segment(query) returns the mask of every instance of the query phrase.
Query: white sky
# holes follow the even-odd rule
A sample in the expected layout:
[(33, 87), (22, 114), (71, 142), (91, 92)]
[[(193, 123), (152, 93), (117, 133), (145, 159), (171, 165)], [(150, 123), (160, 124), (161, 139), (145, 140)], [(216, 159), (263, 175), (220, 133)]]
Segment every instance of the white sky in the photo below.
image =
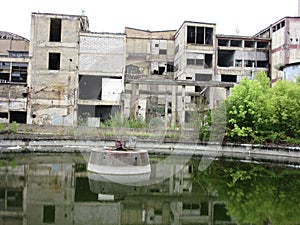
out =
[(91, 32), (109, 32), (122, 33), (126, 27), (155, 31), (162, 30), (177, 30), (185, 20), (190, 21), (217, 23), (217, 33), (229, 35), (236, 34), (237, 27), (239, 31), (238, 35), (253, 35), (280, 19), (286, 16), (297, 16), (298, 12), (298, 0), (273, 1), (267, 0), (250, 0), (246, 1), (236, 0), (184, 0), (180, 1), (172, 0), (104, 0), (100, 1), (90, 0), (85, 0), (81, 1), (75, 0), (15, 0), (3, 1), (1, 5), (0, 22), (0, 30), (14, 33), (30, 39), (30, 26), (31, 12), (68, 14), (77, 15), (81, 15), (82, 9), (89, 18), (90, 28)]

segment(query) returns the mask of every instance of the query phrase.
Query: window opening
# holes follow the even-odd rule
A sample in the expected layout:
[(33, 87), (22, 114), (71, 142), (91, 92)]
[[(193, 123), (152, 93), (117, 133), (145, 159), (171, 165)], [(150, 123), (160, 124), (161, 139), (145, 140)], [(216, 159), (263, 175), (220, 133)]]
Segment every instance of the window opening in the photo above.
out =
[(197, 74), (196, 72), (195, 76), (195, 80), (198, 81), (208, 81), (212, 80), (212, 74)]
[(49, 70), (60, 70), (60, 53), (49, 53), (49, 64), (48, 66)]
[(43, 210), (43, 223), (54, 223), (55, 221), (55, 206), (53, 205), (44, 205)]
[(229, 40), (221, 39), (219, 39), (218, 42), (218, 46), (229, 46)]
[(224, 82), (237, 82), (237, 76), (235, 75), (221, 75), (221, 81)]
[(172, 62), (168, 62), (167, 65), (167, 72), (174, 72), (174, 66)]
[(257, 42), (257, 48), (268, 48), (269, 44), (268, 42)]
[(163, 55), (167, 55), (167, 49), (159, 49), (159, 54)]
[(205, 44), (210, 45), (213, 43), (213, 28), (206, 27), (205, 30)]
[(163, 75), (163, 74), (165, 71), (165, 67), (159, 67), (159, 72), (158, 70), (159, 75)]
[(240, 40), (231, 40), (231, 46), (234, 47), (242, 47), (242, 41)]
[(253, 41), (245, 41), (245, 47), (248, 48), (255, 48), (255, 42)]
[(61, 19), (55, 18), (51, 18), (50, 23), (50, 42), (60, 42), (61, 40)]
[(212, 68), (212, 54), (205, 54), (205, 66), (203, 67), (208, 68)]
[(196, 37), (196, 44), (204, 44), (204, 27), (196, 27), (196, 32), (197, 30)]
[(10, 114), (10, 121), (8, 122), (12, 123), (14, 121), (18, 123), (26, 123), (26, 119), (27, 113), (22, 111), (11, 111), (9, 112)]

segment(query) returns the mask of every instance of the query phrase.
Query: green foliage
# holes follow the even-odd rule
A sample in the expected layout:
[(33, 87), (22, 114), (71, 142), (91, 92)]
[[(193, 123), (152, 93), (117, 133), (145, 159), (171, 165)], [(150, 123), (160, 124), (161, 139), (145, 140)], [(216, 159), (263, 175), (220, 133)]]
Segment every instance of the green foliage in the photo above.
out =
[(16, 134), (18, 132), (19, 124), (17, 122), (13, 121), (13, 122), (9, 124), (5, 123), (0, 123), (0, 133)]
[(13, 121), (10, 125), (8, 129), (8, 131), (9, 133), (16, 134), (18, 130), (19, 124), (15, 121)]
[(120, 113), (117, 113), (112, 116), (111, 116), (109, 120), (108, 120), (100, 126), (118, 128), (148, 128), (148, 125), (146, 121), (141, 118), (136, 118), (138, 119), (132, 118), (123, 118)]
[(282, 143), (298, 139), (300, 138), (300, 84), (286, 81), (278, 81), (271, 89), (269, 78), (262, 72), (256, 75), (254, 80), (248, 80), (243, 78), (240, 83), (233, 88), (230, 95), (225, 101), (227, 110), (227, 140), (242, 142), (269, 143)]
[(210, 169), (202, 172), (198, 171), (193, 172), (195, 181), (200, 183), (207, 189), (213, 191), (217, 191), (219, 198), (226, 203), (227, 212), (237, 220), (239, 224), (267, 224), (280, 225), (284, 224), (289, 225), (299, 224), (300, 204), (297, 203), (300, 196), (299, 187), (300, 189), (300, 174), (299, 170), (268, 166), (261, 164), (253, 164), (237, 162), (227, 162), (222, 160), (218, 162), (216, 161), (211, 164)]

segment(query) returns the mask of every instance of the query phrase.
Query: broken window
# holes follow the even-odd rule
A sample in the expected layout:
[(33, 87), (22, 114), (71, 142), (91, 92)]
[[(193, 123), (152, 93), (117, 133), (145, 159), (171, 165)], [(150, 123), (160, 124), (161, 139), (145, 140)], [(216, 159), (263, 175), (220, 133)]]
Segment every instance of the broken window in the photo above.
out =
[(14, 63), (12, 64), (12, 68), (11, 81), (14, 82), (19, 82), (26, 83), (27, 81), (27, 70), (28, 64), (26, 63)]
[(195, 80), (198, 81), (208, 81), (212, 80), (212, 74), (197, 74), (196, 72), (195, 76)]
[(218, 42), (218, 46), (229, 46), (229, 40), (225, 39), (219, 39)]
[(10, 121), (8, 122), (12, 123), (14, 121), (18, 123), (26, 123), (26, 119), (27, 113), (22, 111), (10, 111)]
[(250, 67), (255, 66), (255, 61), (249, 60), (245, 60), (245, 67)]
[(3, 118), (8, 119), (8, 113), (4, 112), (6, 113), (2, 112), (0, 112), (0, 118)]
[(61, 19), (57, 18), (51, 18), (50, 21), (50, 39), (49, 37), (50, 42), (60, 42), (61, 40)]
[(269, 66), (269, 61), (267, 60), (265, 61), (257, 61), (257, 67), (266, 68)]
[(233, 66), (234, 60), (234, 55), (235, 51), (225, 50), (219, 50), (218, 55), (218, 66), (223, 67), (228, 67)]
[(255, 41), (245, 41), (245, 47), (248, 48), (255, 48)]
[(235, 75), (223, 75), (222, 73), (221, 77), (221, 81), (224, 82), (237, 82), (237, 76)]
[(165, 71), (165, 67), (163, 66), (159, 66), (158, 70), (158, 74), (160, 75), (164, 75), (163, 74)]
[(269, 42), (265, 42), (259, 41), (257, 43), (257, 48), (268, 48), (269, 46)]
[(213, 28), (206, 27), (205, 30), (205, 44), (210, 45), (214, 44), (213, 43)]
[(196, 44), (204, 44), (204, 27), (196, 27)]
[(51, 70), (60, 70), (60, 53), (49, 53), (48, 69)]
[(167, 55), (167, 49), (159, 49), (159, 54), (163, 55)]
[(212, 45), (213, 41), (213, 28), (207, 27), (201, 27), (191, 26), (187, 26), (187, 43), (195, 44), (199, 44), (203, 45), (204, 44), (208, 45)]
[(174, 66), (172, 62), (168, 62), (167, 65), (167, 72), (174, 72)]
[(205, 54), (204, 59), (205, 57), (204, 61), (205, 59), (205, 63), (204, 68), (212, 68), (212, 54)]
[(242, 67), (242, 60), (235, 60), (235, 67)]
[(8, 83), (9, 81), (9, 73), (0, 73), (0, 83)]
[(43, 223), (55, 223), (55, 206), (53, 205), (44, 205), (43, 208)]
[(118, 106), (96, 106), (95, 111), (95, 117), (101, 118), (100, 119), (101, 121), (105, 121), (108, 120), (118, 112), (120, 112), (120, 107)]
[(79, 99), (92, 100), (101, 100), (102, 98), (102, 79), (100, 76), (80, 75), (79, 78)]
[(231, 40), (231, 47), (242, 47), (242, 41), (240, 40)]

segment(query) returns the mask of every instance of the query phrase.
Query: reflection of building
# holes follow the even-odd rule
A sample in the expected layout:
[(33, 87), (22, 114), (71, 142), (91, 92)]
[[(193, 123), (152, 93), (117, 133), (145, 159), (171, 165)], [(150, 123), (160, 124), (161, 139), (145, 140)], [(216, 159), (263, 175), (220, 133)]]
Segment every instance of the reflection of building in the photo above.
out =
[(15, 121), (21, 123), (26, 123), (27, 107), (27, 84), (28, 80), (27, 77), (27, 71), (29, 59), (28, 55), (29, 45), (29, 40), (15, 34), (10, 33), (6, 32), (0, 31), (0, 122), (10, 122)]
[[(7, 33), (1, 33), (1, 42), (7, 47), (1, 47), (0, 81), (5, 90), (1, 93), (0, 118), (5, 121), (14, 121), (41, 124), (64, 125), (82, 125), (99, 126), (99, 122), (105, 120), (118, 111), (127, 117), (134, 116), (148, 118), (165, 116), (166, 125), (177, 122), (182, 125), (190, 119), (199, 102), (206, 104), (211, 108), (228, 95), (227, 89), (240, 81), (242, 77), (252, 78), (255, 73), (264, 70), (275, 81), (284, 77), (280, 69), (289, 65), (299, 62), (299, 31), (300, 17), (285, 17), (253, 36), (223, 35), (216, 34), (216, 24), (212, 23), (185, 21), (177, 30), (155, 31), (142, 30), (126, 27), (124, 33), (102, 33), (90, 32), (88, 18), (84, 15), (73, 15), (38, 13), (32, 13), (31, 33), (28, 59), (27, 55), (29, 40)], [(28, 77), (27, 76), (27, 64), (29, 60)], [(19, 46), (22, 40), (25, 45)]]
[[(0, 221), (4, 224), (12, 224), (16, 225), (27, 224), (64, 224), (68, 225), (103, 224), (107, 225), (112, 224), (172, 224), (176, 225), (196, 223), (213, 224), (235, 224), (231, 218), (227, 216), (223, 203), (219, 202), (216, 196), (210, 194), (197, 183), (192, 183), (191, 174), (193, 167), (188, 165), (175, 175), (169, 178), (165, 178), (169, 171), (175, 171), (183, 165), (170, 164), (164, 165), (165, 169), (164, 173), (159, 169), (152, 174), (153, 178), (162, 181), (148, 186), (126, 186), (105, 181), (96, 181), (90, 182), (86, 170), (86, 164), (80, 156), (74, 155), (70, 157), (50, 155), (52, 156), (31, 156), (30, 161), (24, 160), (24, 164), (4, 166), (0, 168)], [(111, 195), (115, 198), (103, 199), (103, 195)], [(70, 158), (78, 162), (83, 164), (75, 164)]]

